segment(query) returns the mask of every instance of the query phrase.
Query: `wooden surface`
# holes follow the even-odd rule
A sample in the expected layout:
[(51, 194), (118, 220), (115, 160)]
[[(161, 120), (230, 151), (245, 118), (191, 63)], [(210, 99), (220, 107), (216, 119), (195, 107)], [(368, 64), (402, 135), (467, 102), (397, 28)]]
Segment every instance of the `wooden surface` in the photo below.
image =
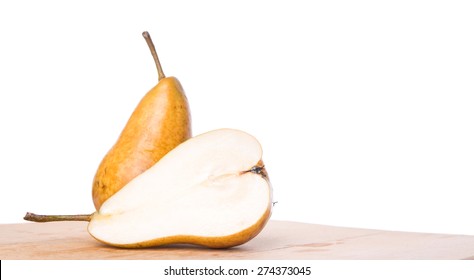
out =
[(262, 233), (248, 243), (235, 248), (222, 250), (210, 249), (186, 245), (179, 245), (142, 249), (119, 249), (107, 246), (97, 242), (86, 231), (86, 222), (63, 222), (40, 224), (33, 223), (0, 225), (0, 259), (157, 259), (312, 259), (366, 259), (474, 259), (474, 236), (452, 235), (396, 232), (336, 227), (292, 222), (270, 221)]

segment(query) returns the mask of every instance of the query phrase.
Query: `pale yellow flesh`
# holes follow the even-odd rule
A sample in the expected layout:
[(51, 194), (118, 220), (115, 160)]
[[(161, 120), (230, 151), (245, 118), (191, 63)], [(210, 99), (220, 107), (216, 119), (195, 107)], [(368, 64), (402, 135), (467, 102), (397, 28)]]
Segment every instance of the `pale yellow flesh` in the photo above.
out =
[(224, 247), (237, 245), (246, 241), (258, 233), (264, 225), (270, 214), (271, 204), (271, 187), (267, 177), (248, 171), (261, 162), (262, 148), (255, 138), (241, 131), (228, 129), (222, 129), (203, 134), (185, 142), (170, 152), (156, 164), (133, 180), (103, 204), (99, 211), (93, 216), (88, 229), (91, 235), (103, 242), (123, 247), (150, 246), (176, 242), (206, 244), (219, 238), (220, 245), (215, 247)]

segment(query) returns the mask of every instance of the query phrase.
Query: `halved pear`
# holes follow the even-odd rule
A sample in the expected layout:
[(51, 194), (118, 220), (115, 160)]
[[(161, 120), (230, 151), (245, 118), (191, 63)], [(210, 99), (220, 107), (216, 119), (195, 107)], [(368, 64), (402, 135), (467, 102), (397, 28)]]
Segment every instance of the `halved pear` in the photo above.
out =
[(131, 248), (157, 246), (167, 244), (182, 243), (195, 244), (215, 248), (231, 247), (245, 243), (257, 235), (263, 228), (270, 216), (272, 205), (272, 189), (261, 159), (262, 149), (258, 141), (252, 136), (242, 131), (230, 129), (220, 129), (194, 137), (179, 145), (149, 169), (131, 181), (115, 194), (103, 203), (98, 212), (94, 213), (88, 226), (89, 233), (99, 241), (115, 246)]

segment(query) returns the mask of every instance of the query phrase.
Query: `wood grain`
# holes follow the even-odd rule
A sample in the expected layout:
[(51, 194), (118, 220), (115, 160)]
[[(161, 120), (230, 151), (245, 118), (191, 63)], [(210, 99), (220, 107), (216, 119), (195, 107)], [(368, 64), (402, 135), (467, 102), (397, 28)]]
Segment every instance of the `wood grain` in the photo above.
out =
[(41, 224), (30, 223), (18, 224), (6, 224), (0, 225), (0, 259), (159, 259), (271, 259), (318, 259), (341, 260), (360, 259), (366, 260), (379, 259), (474, 259), (474, 236), (399, 232), (348, 228), (280, 221), (270, 221), (262, 233), (249, 242), (236, 248), (226, 249), (209, 249), (187, 245), (179, 245), (142, 249), (119, 249), (100, 244), (87, 233), (85, 222), (57, 222)]

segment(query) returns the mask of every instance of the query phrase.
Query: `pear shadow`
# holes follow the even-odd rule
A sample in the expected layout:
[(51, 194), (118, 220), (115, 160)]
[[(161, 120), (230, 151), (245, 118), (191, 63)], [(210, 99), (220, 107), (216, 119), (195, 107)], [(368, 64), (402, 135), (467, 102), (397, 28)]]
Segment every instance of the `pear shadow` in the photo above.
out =
[(143, 252), (160, 252), (164, 251), (171, 252), (184, 252), (188, 253), (192, 252), (199, 253), (229, 253), (229, 254), (233, 253), (246, 251), (245, 248), (238, 247), (224, 248), (210, 248), (199, 245), (189, 244), (170, 244), (154, 246), (150, 247), (134, 248), (125, 248), (115, 247), (110, 245), (104, 244), (97, 244), (96, 247), (105, 250), (109, 251), (111, 250), (115, 251), (128, 252), (138, 251)]
[(179, 251), (184, 250), (188, 251), (207, 252), (225, 252), (230, 251), (234, 252), (239, 251), (239, 247), (223, 248), (209, 248), (204, 246), (191, 244), (166, 244), (168, 245), (163, 245), (151, 247), (143, 248), (139, 248), (139, 250), (143, 250), (156, 251), (160, 250)]

